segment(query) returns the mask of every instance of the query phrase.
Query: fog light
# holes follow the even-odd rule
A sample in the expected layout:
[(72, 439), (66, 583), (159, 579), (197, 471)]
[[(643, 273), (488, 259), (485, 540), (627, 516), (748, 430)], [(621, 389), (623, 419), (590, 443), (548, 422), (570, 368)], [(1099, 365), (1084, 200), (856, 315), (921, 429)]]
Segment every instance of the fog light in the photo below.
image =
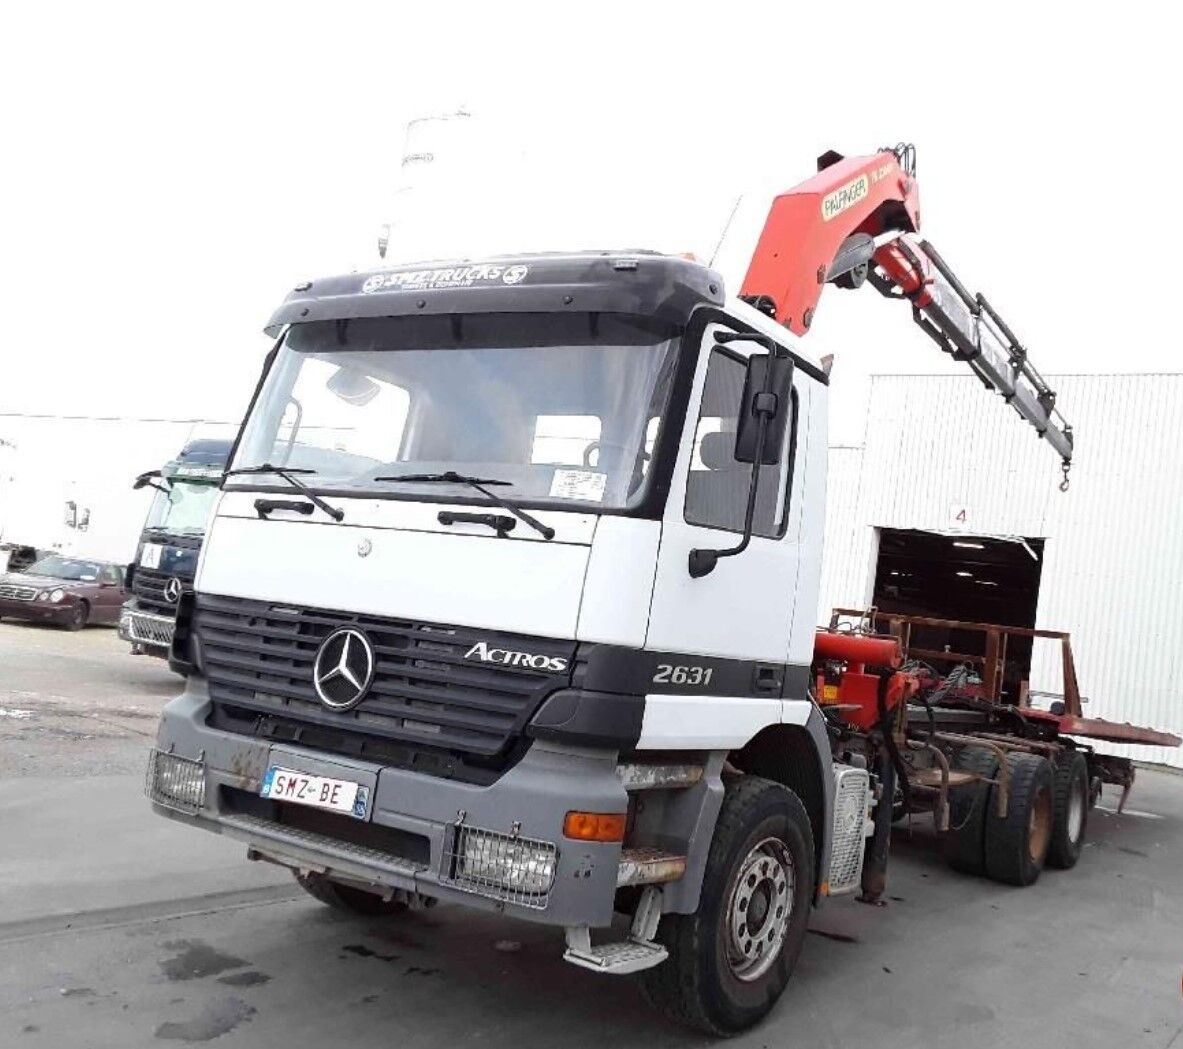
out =
[(455, 845), (451, 857), (453, 865), (450, 880), (460, 887), (476, 893), (536, 908), (545, 907), (548, 894), (555, 880), (557, 853), (554, 844), (461, 826), (457, 828)]
[(168, 807), (195, 810), (203, 808), (205, 797), (205, 770), (203, 761), (188, 759), (154, 749), (150, 756), (145, 784), (147, 796), (154, 802)]

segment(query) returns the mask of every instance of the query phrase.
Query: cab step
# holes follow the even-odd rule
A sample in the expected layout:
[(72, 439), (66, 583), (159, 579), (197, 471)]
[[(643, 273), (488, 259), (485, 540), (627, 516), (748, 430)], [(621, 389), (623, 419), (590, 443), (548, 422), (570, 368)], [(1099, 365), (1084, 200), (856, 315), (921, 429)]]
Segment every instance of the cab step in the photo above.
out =
[(618, 870), (617, 886), (650, 885), (679, 880), (685, 873), (687, 860), (686, 856), (646, 847), (625, 847), (622, 852)]
[(662, 913), (662, 890), (652, 885), (643, 890), (626, 940), (592, 946), (589, 926), (572, 926), (565, 929), (567, 946), (563, 959), (573, 964), (593, 971), (614, 975), (625, 975), (654, 967), (667, 959), (669, 953), (664, 946), (654, 941)]
[(625, 975), (654, 967), (668, 958), (668, 950), (660, 944), (630, 940), (593, 946), (589, 943), (579, 947), (569, 946), (564, 955), (564, 960), (578, 966), (606, 974)]

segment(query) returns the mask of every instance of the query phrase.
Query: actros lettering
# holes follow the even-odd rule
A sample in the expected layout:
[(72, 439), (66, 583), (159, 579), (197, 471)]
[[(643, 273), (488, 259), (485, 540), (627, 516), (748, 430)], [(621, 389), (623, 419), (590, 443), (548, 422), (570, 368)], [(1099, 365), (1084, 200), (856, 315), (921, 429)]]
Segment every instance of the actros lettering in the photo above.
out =
[(568, 661), (564, 658), (532, 654), (525, 652), (489, 647), (486, 642), (478, 642), (471, 647), (464, 658), (510, 666), (528, 667), (532, 669), (549, 671), (557, 673), (567, 670)]

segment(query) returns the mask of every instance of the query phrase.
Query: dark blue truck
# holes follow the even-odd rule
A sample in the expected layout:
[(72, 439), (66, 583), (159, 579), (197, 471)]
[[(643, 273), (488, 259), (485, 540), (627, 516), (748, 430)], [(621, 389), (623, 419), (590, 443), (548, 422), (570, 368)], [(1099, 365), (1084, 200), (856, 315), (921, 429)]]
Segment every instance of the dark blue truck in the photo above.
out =
[(137, 476), (134, 488), (153, 487), (156, 491), (137, 548), (135, 561), (128, 567), (126, 586), (130, 597), (121, 610), (118, 634), (132, 645), (133, 654), (145, 653), (167, 658), (172, 641), (177, 601), (183, 591), (192, 587), (208, 517), (220, 487), (232, 441), (221, 439), (200, 439), (189, 442), (177, 458), (161, 468)]

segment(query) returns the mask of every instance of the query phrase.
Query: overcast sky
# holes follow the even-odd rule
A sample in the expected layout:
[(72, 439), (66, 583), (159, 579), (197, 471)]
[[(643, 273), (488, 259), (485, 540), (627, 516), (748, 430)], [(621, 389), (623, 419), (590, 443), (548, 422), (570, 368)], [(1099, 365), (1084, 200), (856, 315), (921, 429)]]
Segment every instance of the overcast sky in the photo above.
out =
[[(831, 147), (852, 155), (905, 139), (917, 144), (925, 232), (970, 285), (990, 296), (1046, 372), (1179, 370), (1180, 338), (1173, 305), (1180, 242), (1177, 36), (1160, 22), (1161, 4), (1075, 5), (1058, 14), (1034, 4), (687, 4), (385, 3), (26, 4), (8, 12), (0, 52), (2, 155), (0, 254), (6, 315), (0, 350), (0, 410), (235, 419), (245, 407), (268, 342), (259, 330), (294, 282), (376, 262), (376, 228), (391, 214), (406, 121), (465, 105), (479, 123), (482, 148), (450, 201), (425, 197), (417, 209), (418, 231), (439, 230), (440, 255), (456, 250), (649, 246), (708, 255), (736, 192), (772, 176), (788, 187), (812, 174), (815, 156)], [(836, 351), (834, 439), (857, 442), (863, 430), (861, 392), (870, 371), (940, 371), (945, 362), (900, 308), (867, 289), (856, 295), (827, 289), (812, 334)]]

